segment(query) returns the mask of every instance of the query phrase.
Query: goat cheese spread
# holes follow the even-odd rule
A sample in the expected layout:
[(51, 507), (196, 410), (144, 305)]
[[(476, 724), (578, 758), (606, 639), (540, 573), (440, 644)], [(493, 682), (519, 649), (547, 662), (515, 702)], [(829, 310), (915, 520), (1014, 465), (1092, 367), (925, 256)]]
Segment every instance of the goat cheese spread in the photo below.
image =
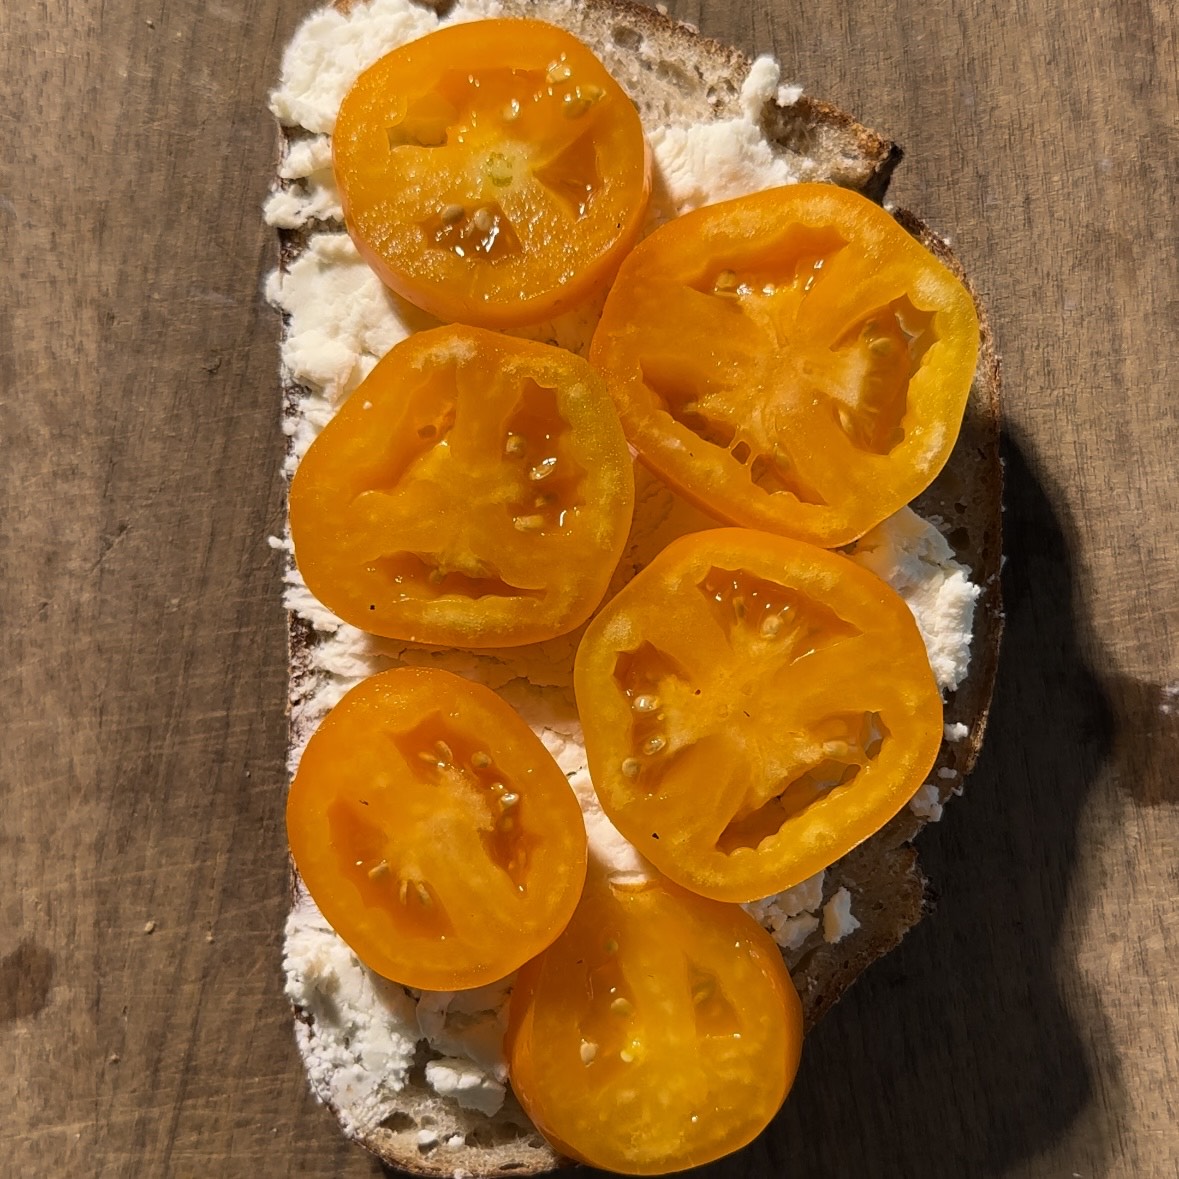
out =
[[(305, 249), (267, 281), (266, 296), (287, 318), (281, 358), (289, 393), (283, 422), (289, 441), (285, 470), (287, 477), (339, 405), (396, 343), (437, 322), (388, 291), (363, 262), (342, 227), (339, 197), (332, 178), (330, 136), (341, 99), (357, 75), (381, 55), (444, 24), (499, 15), (497, 0), (459, 0), (444, 17), (409, 0), (371, 0), (342, 13), (329, 7), (308, 17), (283, 56), (281, 84), (271, 95), (271, 110), (290, 133), (276, 188), (264, 208), (271, 226), (308, 231)], [(401, 1094), (424, 1055), (432, 1122), (422, 1146), (461, 1144), (472, 1119), (513, 1109), (502, 1045), (511, 980), (460, 994), (409, 991), (366, 970), (302, 892), (287, 921), (284, 964), (289, 999), (312, 1019), (297, 1021), (297, 1034), (314, 1093), (336, 1109), (347, 1132), (363, 1136), (402, 1106)], [(292, 678), (292, 773), (314, 727), (350, 688), (367, 676), (396, 665), (427, 665), (457, 672), (495, 689), (527, 720), (566, 774), (583, 807), (591, 853), (620, 880), (642, 880), (650, 867), (601, 812), (590, 781), (571, 687), (576, 635), (499, 653), (434, 650), (371, 636), (341, 622), (309, 594), (291, 560), (289, 537), (271, 541), (287, 551), (285, 605), (315, 636)], [(789, 159), (765, 139), (760, 120), (767, 103), (796, 101), (800, 91), (779, 86), (778, 64), (759, 57), (744, 82), (735, 115), (704, 122), (646, 125), (659, 179), (647, 229), (699, 205), (800, 179)], [(977, 588), (935, 526), (905, 508), (862, 538), (850, 555), (900, 591), (915, 615), (941, 688), (952, 691), (966, 674)], [(792, 965), (810, 945), (838, 942), (859, 928), (846, 887), (824, 898), (825, 872), (786, 892), (745, 906), (776, 940)], [(633, 532), (609, 593), (618, 589), (675, 536), (714, 524), (638, 468)], [(601, 306), (592, 304), (521, 333), (585, 353)], [(940, 812), (936, 786), (926, 786), (912, 809), (932, 819)]]

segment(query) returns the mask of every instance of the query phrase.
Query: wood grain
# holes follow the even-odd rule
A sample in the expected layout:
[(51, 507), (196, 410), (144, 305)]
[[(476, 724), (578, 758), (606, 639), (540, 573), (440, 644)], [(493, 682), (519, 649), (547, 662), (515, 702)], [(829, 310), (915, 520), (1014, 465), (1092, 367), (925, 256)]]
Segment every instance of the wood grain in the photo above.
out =
[[(0, 1085), (2, 1173), (23, 1176), (363, 1176), (379, 1172), (308, 1099), (280, 992), (279, 937), (286, 901), (282, 824), (285, 658), (277, 563), (265, 539), (281, 525), (275, 319), (258, 294), (275, 248), (259, 217), (275, 150), (264, 101), (284, 42), (306, 9), (299, 0), (175, 2), (40, 0), (0, 9), (0, 226), (9, 276), (0, 295), (0, 637), (6, 725), (0, 748)], [(989, 742), (967, 793), (923, 839), (922, 857), (941, 894), (940, 910), (858, 985), (812, 1037), (799, 1087), (770, 1134), (710, 1176), (1173, 1177), (1179, 1167), (1179, 999), (1172, 934), (1179, 916), (1179, 701), (1163, 691), (1179, 682), (1179, 542), (1175, 541), (1179, 293), (1179, 72), (1173, 7), (1161, 0), (1110, 5), (885, 2), (685, 0), (671, 10), (747, 51), (777, 52), (788, 74), (906, 146), (891, 195), (947, 231), (989, 305), (1005, 360), (1008, 401), (1008, 637)]]

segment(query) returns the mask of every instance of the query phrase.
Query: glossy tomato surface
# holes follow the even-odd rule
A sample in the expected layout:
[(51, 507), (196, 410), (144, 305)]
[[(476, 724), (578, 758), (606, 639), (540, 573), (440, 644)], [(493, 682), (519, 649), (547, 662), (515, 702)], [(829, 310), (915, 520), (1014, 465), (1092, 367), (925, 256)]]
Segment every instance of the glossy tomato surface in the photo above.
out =
[(449, 26), (391, 52), (364, 72), (343, 100), (333, 135), (334, 170), (349, 230), (364, 258), (391, 289), (440, 318), (497, 328), (536, 322), (568, 309), (608, 282), (640, 229), (651, 187), (648, 152), (636, 108), (591, 52), (564, 30), (533, 20), (492, 20)]
[(846, 189), (801, 183), (702, 208), (660, 227), (627, 257), (608, 299), (591, 349), (591, 361), (605, 374), (628, 437), (648, 466), (703, 509), (728, 522), (785, 534), (829, 547), (847, 544), (918, 495), (941, 470), (955, 442), (975, 369), (980, 334), (973, 300), (959, 279), (877, 205)]
[(480, 986), (502, 978), (550, 944), (570, 918), (580, 895), (586, 868), (586, 839), (580, 808), (562, 772), (527, 725), (491, 690), (440, 670), (404, 668), (374, 676), (350, 691), (310, 737), (289, 794), (286, 817), (291, 853), (302, 880), (326, 919), (366, 965), (385, 977), (412, 987), (449, 990)]
[(580, 358), (557, 348), (456, 325), (416, 334), (387, 354), (318, 436), (297, 468), (290, 490), (290, 521), (297, 565), (310, 591), (342, 619), (375, 634), (425, 643), (485, 648), (535, 642), (570, 630), (583, 622), (602, 597), (626, 541), (633, 504), (633, 465), (615, 411), (598, 375)]
[(719, 1158), (752, 1140), (773, 1118), (790, 1087), (799, 1063), (802, 1040), (802, 1007), (775, 943), (741, 908), (699, 898), (663, 880), (639, 885), (614, 885), (592, 866), (582, 901), (561, 938), (519, 972), (511, 1004), (508, 1041), (512, 1086), (531, 1119), (557, 1147), (577, 1159), (622, 1173), (649, 1174), (680, 1170)]
[(792, 887), (830, 864), (884, 825), (913, 796), (931, 767), (942, 739), (942, 704), (924, 645), (907, 605), (885, 582), (839, 555), (798, 541), (748, 530), (721, 529), (688, 535), (672, 543), (594, 617), (575, 658), (575, 686), (591, 774), (603, 808), (621, 832), (670, 878), (705, 896), (744, 903)]

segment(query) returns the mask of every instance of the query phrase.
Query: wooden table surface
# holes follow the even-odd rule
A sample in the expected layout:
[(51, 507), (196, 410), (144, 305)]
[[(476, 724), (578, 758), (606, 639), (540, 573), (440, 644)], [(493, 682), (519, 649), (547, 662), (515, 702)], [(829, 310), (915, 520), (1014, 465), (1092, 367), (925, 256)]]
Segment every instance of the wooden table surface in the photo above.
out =
[[(282, 828), (285, 656), (278, 559), (265, 540), (282, 527), (276, 319), (259, 294), (276, 247), (258, 214), (272, 174), (275, 136), (264, 101), (305, 0), (12, 0), (0, 9), (0, 220), (6, 276), (0, 295), (0, 673), (4, 687), (0, 769), (0, 1174), (7, 1176), (379, 1176), (308, 1096), (280, 989), (280, 934), (287, 896)], [(1179, 966), (1174, 949), (1179, 831), (1179, 543), (1176, 539), (1179, 363), (1179, 106), (1175, 8), (1166, 0), (1089, 4), (808, 0), (682, 0), (672, 11), (748, 51), (777, 52), (787, 75), (905, 145), (891, 194), (951, 235), (990, 310), (1006, 364), (1008, 631), (987, 748), (965, 796), (920, 841), (940, 909), (861, 982), (812, 1036), (797, 1089), (769, 1136), (709, 1176), (1173, 1178), (1179, 1171)]]

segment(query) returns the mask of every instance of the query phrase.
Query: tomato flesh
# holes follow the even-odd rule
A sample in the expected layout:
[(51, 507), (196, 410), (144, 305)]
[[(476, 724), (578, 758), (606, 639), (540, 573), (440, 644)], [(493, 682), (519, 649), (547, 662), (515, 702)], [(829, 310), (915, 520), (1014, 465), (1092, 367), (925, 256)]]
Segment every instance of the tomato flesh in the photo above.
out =
[(664, 881), (625, 886), (609, 882), (598, 869), (591, 868), (582, 900), (568, 927), (552, 946), (518, 973), (510, 1011), (508, 1044), (513, 1088), (531, 1119), (560, 1150), (589, 1164), (628, 1174), (662, 1174), (711, 1161), (751, 1141), (775, 1115), (791, 1085), (801, 1057), (802, 1007), (778, 950), (767, 934), (741, 909), (705, 900)]
[(961, 282), (878, 206), (853, 192), (822, 184), (802, 184), (758, 193), (701, 209), (661, 226), (631, 253), (618, 274), (593, 340), (590, 359), (606, 376), (627, 434), (645, 464), (703, 509), (723, 520), (836, 547), (852, 541), (925, 490), (944, 464), (957, 436), (975, 368), (980, 334), (973, 299)]
[(395, 50), (364, 71), (343, 101), (333, 135), (334, 169), (349, 230), (364, 258), (391, 289), (440, 318), (499, 328), (537, 322), (573, 306), (608, 281), (639, 232), (650, 191), (649, 155), (635, 106), (589, 50), (563, 30), (532, 20), (492, 20), (450, 26)]
[(326, 919), (365, 964), (383, 976), (413, 987), (450, 990), (476, 987), (501, 979), (550, 944), (567, 922), (579, 899), (586, 868), (586, 839), (580, 808), (562, 772), (526, 724), (491, 690), (440, 670), (402, 668), (372, 677), (350, 691), (316, 730), (304, 752), (287, 801), (287, 827), (292, 856), (303, 882)]
[(511, 646), (549, 638), (578, 626), (600, 601), (625, 543), (633, 505), (633, 466), (616, 414), (598, 375), (582, 359), (560, 349), (456, 325), (417, 334), (390, 351), (331, 420), (303, 457), (290, 487), (290, 522), (298, 567), (310, 591), (342, 619), (371, 633), (420, 642), (471, 647)]
[(623, 834), (668, 877), (705, 896), (744, 903), (792, 887), (830, 864), (877, 830), (914, 795), (934, 762), (942, 737), (942, 702), (919, 632), (906, 604), (884, 582), (841, 556), (801, 542), (746, 530), (718, 529), (677, 539), (601, 610), (587, 630), (576, 655), (575, 684), (590, 769), (603, 809)]

